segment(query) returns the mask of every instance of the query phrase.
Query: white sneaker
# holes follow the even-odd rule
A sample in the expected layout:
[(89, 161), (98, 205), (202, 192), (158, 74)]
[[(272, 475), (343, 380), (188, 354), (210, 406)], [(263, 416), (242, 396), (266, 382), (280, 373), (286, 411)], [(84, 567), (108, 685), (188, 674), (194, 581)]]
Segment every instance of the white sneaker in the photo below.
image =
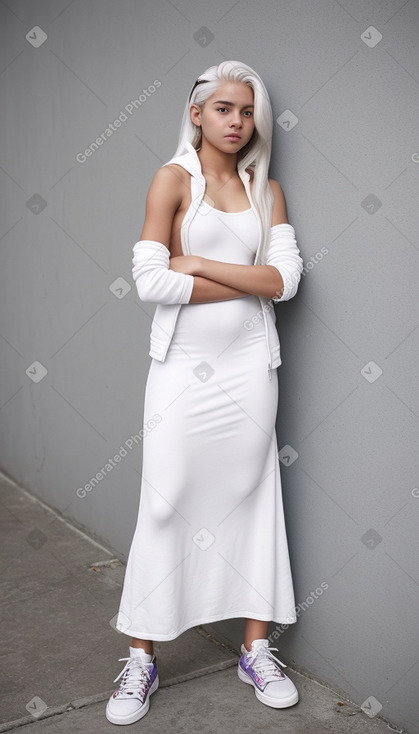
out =
[(269, 643), (267, 639), (253, 640), (251, 650), (247, 651), (244, 645), (241, 646), (241, 655), (238, 666), (238, 676), (240, 680), (254, 687), (256, 697), (263, 703), (274, 708), (283, 708), (293, 705), (298, 702), (299, 698), (298, 692), (292, 681), (283, 673), (280, 666), (287, 667), (270, 652), (278, 649), (268, 647)]
[(145, 653), (144, 649), (130, 647), (130, 657), (119, 659), (127, 661), (125, 666), (114, 682), (121, 678), (119, 688), (111, 695), (106, 708), (106, 717), (112, 724), (124, 725), (133, 723), (145, 716), (149, 709), (149, 696), (157, 690), (159, 682), (156, 657)]

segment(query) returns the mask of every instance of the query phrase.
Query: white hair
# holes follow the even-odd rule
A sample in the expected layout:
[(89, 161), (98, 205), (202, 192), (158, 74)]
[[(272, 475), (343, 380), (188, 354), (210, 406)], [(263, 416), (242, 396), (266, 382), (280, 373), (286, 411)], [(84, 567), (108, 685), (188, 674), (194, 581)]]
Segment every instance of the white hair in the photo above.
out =
[(256, 72), (244, 63), (230, 60), (209, 68), (199, 76), (186, 104), (182, 120), (180, 134), (175, 156), (185, 153), (185, 143), (190, 142), (197, 151), (200, 147), (202, 131), (200, 127), (193, 124), (190, 118), (190, 107), (194, 104), (202, 108), (207, 99), (225, 82), (242, 82), (252, 87), (254, 98), (254, 117), (255, 129), (249, 142), (238, 152), (237, 169), (239, 173), (250, 166), (254, 173), (252, 195), (254, 205), (262, 227), (262, 243), (259, 262), (263, 262), (269, 245), (273, 203), (273, 195), (268, 182), (268, 171), (270, 162), (273, 121), (272, 109), (268, 93), (262, 80)]

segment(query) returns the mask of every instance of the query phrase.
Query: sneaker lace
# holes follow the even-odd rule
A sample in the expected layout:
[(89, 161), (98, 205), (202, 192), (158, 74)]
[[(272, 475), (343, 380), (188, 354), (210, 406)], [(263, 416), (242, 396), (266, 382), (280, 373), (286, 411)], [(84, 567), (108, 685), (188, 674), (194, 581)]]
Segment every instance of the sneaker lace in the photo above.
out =
[(125, 693), (144, 688), (150, 679), (150, 669), (154, 664), (151, 662), (145, 662), (139, 657), (126, 658), (120, 658), (119, 661), (127, 661), (123, 669), (114, 681), (115, 682), (122, 678), (119, 688), (119, 693)]
[(278, 651), (278, 649), (273, 647), (265, 647), (261, 646), (250, 652), (246, 656), (254, 669), (265, 681), (276, 680), (283, 675), (278, 666), (278, 664), (285, 668), (288, 667), (272, 654), (272, 651)]

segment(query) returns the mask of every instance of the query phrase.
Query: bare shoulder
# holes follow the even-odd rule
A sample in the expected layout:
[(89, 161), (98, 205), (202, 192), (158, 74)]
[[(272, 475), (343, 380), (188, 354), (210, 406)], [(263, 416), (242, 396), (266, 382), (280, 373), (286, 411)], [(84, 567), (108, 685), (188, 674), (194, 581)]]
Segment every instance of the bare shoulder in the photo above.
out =
[(277, 200), (276, 199), (285, 201), (285, 198), (283, 190), (281, 186), (277, 180), (270, 178), (268, 180), (271, 189), (274, 196), (274, 200)]
[(182, 201), (183, 189), (185, 178), (184, 174), (187, 173), (183, 167), (173, 164), (168, 164), (157, 169), (150, 184), (147, 196), (147, 207), (169, 207), (172, 212), (178, 208)]
[(186, 181), (190, 175), (188, 171), (182, 166), (178, 164), (167, 164), (161, 167), (159, 171), (170, 174), (169, 178), (179, 181), (179, 180)]
[(145, 239), (154, 240), (169, 246), (174, 216), (182, 202), (183, 192), (183, 167), (171, 164), (159, 168), (155, 173), (151, 182), (146, 199), (146, 215), (143, 228), (139, 240)]
[(268, 180), (273, 196), (274, 200), (272, 216), (272, 226), (283, 223), (288, 223), (288, 219), (286, 203), (284, 193), (278, 181), (274, 179), (269, 178)]
[(168, 164), (161, 167), (156, 171), (152, 180), (151, 187), (166, 190), (178, 191), (179, 185), (185, 182), (185, 174), (188, 175), (187, 171), (183, 167), (176, 164)]

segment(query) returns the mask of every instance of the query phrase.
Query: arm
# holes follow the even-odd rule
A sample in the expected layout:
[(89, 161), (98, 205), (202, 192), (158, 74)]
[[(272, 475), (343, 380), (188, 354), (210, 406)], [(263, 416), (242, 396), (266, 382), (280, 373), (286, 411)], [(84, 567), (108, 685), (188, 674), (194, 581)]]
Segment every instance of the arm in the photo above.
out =
[(254, 295), (275, 298), (283, 293), (283, 280), (279, 271), (272, 265), (241, 265), (192, 256), (181, 257), (172, 259), (170, 266), (178, 272), (187, 273), (194, 276), (194, 280), (201, 279), (208, 282), (207, 292), (211, 293), (209, 282), (213, 281), (215, 285), (220, 285), (248, 295)]
[(216, 282), (205, 277), (198, 276), (194, 276), (194, 283), (190, 303), (203, 303), (229, 300), (246, 296), (248, 295), (247, 293), (229, 286)]
[(302, 260), (299, 255), (299, 251), (296, 245), (294, 228), (288, 223), (285, 199), (280, 185), (275, 180), (269, 180), (274, 198), (271, 233), (271, 241), (266, 264), (262, 265), (240, 265), (212, 260), (193, 256), (172, 259), (170, 267), (176, 271), (190, 274), (196, 277), (203, 277), (222, 285), (242, 291), (249, 294), (271, 298), (276, 301), (287, 300), (296, 292), (302, 269)]
[(149, 240), (141, 240), (134, 245), (132, 262), (133, 266), (132, 272), (139, 296), (141, 300), (152, 303), (171, 304), (180, 304), (189, 303), (192, 292), (194, 279), (192, 275), (174, 271), (169, 269), (170, 256), (168, 248), (160, 242)]
[(191, 274), (176, 273), (169, 269), (170, 256), (169, 245), (174, 215), (182, 200), (182, 194), (179, 173), (168, 166), (159, 169), (156, 173), (151, 184), (146, 201), (146, 217), (139, 241), (133, 247), (133, 266), (132, 273), (140, 299), (147, 302), (169, 304), (188, 303), (191, 297), (194, 278)]
[(244, 292), (202, 277), (194, 277), (189, 273), (175, 272), (170, 266), (170, 258), (169, 245), (174, 215), (182, 200), (181, 191), (183, 182), (177, 170), (167, 165), (156, 172), (149, 190), (146, 201), (146, 217), (139, 241), (135, 244), (133, 252), (133, 277), (141, 300), (154, 303), (174, 304), (179, 303), (200, 303), (220, 301), (246, 296)]

